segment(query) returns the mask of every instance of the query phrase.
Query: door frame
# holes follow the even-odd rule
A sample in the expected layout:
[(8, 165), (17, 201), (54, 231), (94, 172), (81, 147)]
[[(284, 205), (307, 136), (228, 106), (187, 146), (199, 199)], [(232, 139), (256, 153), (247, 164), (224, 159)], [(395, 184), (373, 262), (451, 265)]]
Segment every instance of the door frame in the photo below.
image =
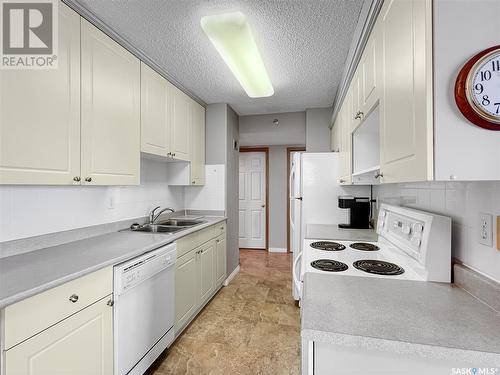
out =
[[(266, 223), (265, 233), (266, 237), (265, 242), (265, 249), (261, 249), (264, 250), (269, 251), (269, 147), (265, 146), (240, 146), (239, 152), (265, 152), (265, 159), (266, 171), (265, 175), (266, 179), (265, 189), (266, 203), (265, 211)], [(253, 250), (260, 250), (258, 249), (250, 249)], [(244, 248), (238, 248), (241, 250)]]
[(290, 229), (290, 203), (289, 199), (290, 195), (290, 170), (291, 152), (305, 152), (306, 148), (302, 146), (295, 146), (293, 147), (287, 147), (287, 210), (286, 214), (287, 220), (286, 218), (287, 226), (287, 252), (290, 253), (291, 251), (290, 244), (291, 246)]

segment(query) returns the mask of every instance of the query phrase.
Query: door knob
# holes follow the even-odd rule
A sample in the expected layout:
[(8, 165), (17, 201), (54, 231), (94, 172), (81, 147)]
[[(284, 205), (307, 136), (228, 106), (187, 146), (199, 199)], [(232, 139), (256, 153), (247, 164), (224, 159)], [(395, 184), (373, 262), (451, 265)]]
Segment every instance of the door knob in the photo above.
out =
[(265, 208), (265, 204), (264, 204), (260, 206), (263, 208)]

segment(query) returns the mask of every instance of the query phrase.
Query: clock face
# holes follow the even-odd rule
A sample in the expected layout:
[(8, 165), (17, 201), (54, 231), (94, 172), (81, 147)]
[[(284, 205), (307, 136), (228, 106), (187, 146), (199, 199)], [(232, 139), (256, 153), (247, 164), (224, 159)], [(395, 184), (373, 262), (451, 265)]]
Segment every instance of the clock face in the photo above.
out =
[(467, 98), (475, 112), (484, 119), (500, 126), (500, 50), (495, 50), (487, 54), (477, 61), (471, 69), (467, 80), (466, 89)]

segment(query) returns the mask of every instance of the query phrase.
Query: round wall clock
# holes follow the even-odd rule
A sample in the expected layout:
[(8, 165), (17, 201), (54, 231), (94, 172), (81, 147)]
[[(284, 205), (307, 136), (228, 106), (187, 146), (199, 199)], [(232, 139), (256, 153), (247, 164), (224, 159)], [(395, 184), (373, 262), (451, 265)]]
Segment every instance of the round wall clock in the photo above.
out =
[(470, 121), (476, 125), (486, 129), (495, 130), (500, 130), (500, 45), (496, 45), (481, 52), (472, 57), (461, 69), (457, 77), (455, 85), (455, 101), (462, 114)]

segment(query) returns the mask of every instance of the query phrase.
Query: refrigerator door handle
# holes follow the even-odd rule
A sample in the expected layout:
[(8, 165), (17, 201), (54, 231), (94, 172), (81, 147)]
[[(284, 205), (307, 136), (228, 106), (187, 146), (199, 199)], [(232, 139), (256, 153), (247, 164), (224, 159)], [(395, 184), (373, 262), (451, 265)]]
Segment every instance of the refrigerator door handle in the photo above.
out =
[[(293, 209), (292, 205), (293, 199), (290, 199), (289, 202), (289, 218), (291, 230), (292, 234), (293, 233), (295, 229), (295, 225), (293, 220), (292, 217), (292, 213)], [(294, 249), (291, 250), (294, 251)]]
[(301, 287), (300, 283), (299, 276), (297, 273), (298, 268), (297, 266), (302, 256), (302, 252), (300, 252), (295, 259), (293, 263), (293, 267), (292, 271), (293, 281), (298, 292), (299, 297), (301, 294)]
[(294, 186), (292, 181), (294, 177), (295, 172), (295, 168), (293, 165), (292, 168), (290, 172), (289, 181), (289, 190), (290, 196), (289, 198), (293, 197), (293, 196), (295, 192), (293, 190)]

